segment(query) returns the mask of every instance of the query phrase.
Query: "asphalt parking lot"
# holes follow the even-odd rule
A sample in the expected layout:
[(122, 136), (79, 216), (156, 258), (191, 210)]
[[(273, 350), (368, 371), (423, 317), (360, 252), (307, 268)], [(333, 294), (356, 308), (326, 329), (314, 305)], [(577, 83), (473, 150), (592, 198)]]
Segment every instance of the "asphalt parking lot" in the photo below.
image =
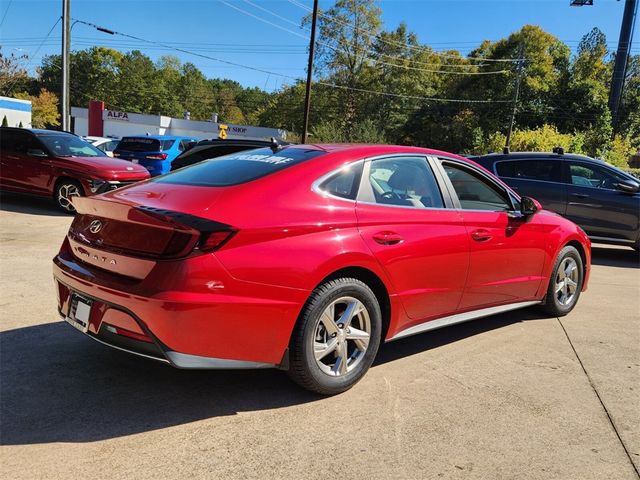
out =
[(384, 345), (373, 368), (356, 387), (342, 395), (324, 399), (297, 388), (279, 371), (182, 371), (105, 348), (58, 320), (50, 264), (72, 218), (58, 213), (47, 201), (4, 194), (0, 199), (0, 408), (1, 476), (8, 479), (63, 478), (247, 478), (490, 479), (636, 479), (640, 465), (640, 273), (637, 255), (631, 249), (595, 247), (590, 287), (571, 314), (561, 319), (546, 318), (536, 310), (515, 311)]

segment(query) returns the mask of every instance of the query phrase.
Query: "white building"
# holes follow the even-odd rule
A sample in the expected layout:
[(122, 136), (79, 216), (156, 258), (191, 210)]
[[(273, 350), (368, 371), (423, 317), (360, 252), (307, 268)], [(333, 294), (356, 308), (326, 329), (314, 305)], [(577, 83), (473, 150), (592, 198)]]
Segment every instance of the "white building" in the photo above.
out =
[(21, 123), (23, 128), (31, 128), (32, 114), (32, 105), (31, 101), (0, 96), (0, 123), (6, 116), (9, 127), (19, 127)]
[(149, 115), (100, 109), (92, 104), (89, 108), (71, 107), (73, 133), (82, 136), (88, 135), (120, 137), (132, 135), (172, 135), (189, 136), (201, 139), (218, 138), (220, 133), (220, 125), (226, 126), (227, 139), (267, 139), (274, 137), (280, 140), (286, 140), (287, 131), (280, 129), (218, 123), (205, 121), (198, 121), (181, 119), (158, 115)]

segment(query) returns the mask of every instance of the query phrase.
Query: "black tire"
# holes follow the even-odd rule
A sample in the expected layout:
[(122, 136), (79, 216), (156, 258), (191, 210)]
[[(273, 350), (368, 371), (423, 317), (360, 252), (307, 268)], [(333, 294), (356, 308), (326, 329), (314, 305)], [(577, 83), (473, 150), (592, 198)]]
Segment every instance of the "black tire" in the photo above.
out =
[(58, 181), (54, 190), (54, 195), (53, 197), (57, 207), (66, 213), (75, 215), (76, 211), (69, 199), (71, 196), (84, 196), (84, 192), (82, 186), (78, 181), (70, 179), (63, 179)]
[[(372, 291), (365, 283), (353, 278), (340, 278), (326, 282), (318, 287), (311, 295), (294, 329), (290, 343), (289, 357), (290, 363), (288, 374), (292, 380), (308, 390), (325, 395), (333, 395), (346, 391), (358, 382), (365, 374), (373, 362), (378, 350), (381, 337), (382, 319), (380, 306), (376, 297)], [(335, 350), (325, 349), (329, 352), (324, 358), (317, 360), (314, 350), (316, 346), (328, 346), (330, 342), (339, 343)], [(350, 339), (351, 332), (361, 332), (366, 330), (365, 325), (369, 330), (368, 344), (364, 346), (357, 340)], [(322, 315), (333, 306), (335, 312), (333, 317), (337, 333), (331, 334), (326, 326), (328, 315)], [(352, 312), (363, 307), (358, 315), (348, 319), (348, 325), (339, 322), (350, 315), (341, 315), (353, 304)], [(348, 358), (347, 362), (339, 362), (343, 358)], [(349, 354), (349, 344), (353, 350)], [(357, 329), (351, 326), (358, 323)], [(325, 343), (321, 342), (324, 333)], [(344, 372), (340, 371), (340, 367), (345, 368)], [(345, 352), (342, 357), (339, 352)], [(341, 310), (343, 304), (345, 308)]]
[[(584, 279), (584, 267), (581, 256), (575, 247), (571, 246), (565, 246), (559, 253), (552, 270), (547, 291), (544, 302), (542, 306), (545, 312), (552, 316), (558, 317), (567, 315), (575, 306), (579, 298)], [(571, 297), (566, 297), (563, 302), (563, 289), (558, 290), (562, 283), (563, 277), (562, 267), (567, 265), (575, 265), (577, 269), (577, 278), (571, 280), (576, 283), (574, 293)]]

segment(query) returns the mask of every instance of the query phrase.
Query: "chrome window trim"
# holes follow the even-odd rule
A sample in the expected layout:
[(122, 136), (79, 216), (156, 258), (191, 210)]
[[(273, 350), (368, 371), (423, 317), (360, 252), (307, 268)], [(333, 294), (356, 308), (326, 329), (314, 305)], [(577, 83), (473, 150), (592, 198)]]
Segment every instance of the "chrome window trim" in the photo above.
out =
[[(443, 210), (450, 211), (453, 209), (446, 207), (447, 201), (445, 196), (445, 192), (442, 191), (438, 176), (433, 166), (429, 160), (431, 155), (425, 153), (409, 152), (400, 153), (382, 154), (365, 158), (366, 164), (363, 170), (356, 200), (356, 204), (371, 205), (381, 207), (401, 208), (413, 211), (418, 211), (433, 210), (438, 211)], [(444, 207), (420, 207), (405, 205), (401, 205), (383, 204), (360, 199), (360, 195), (365, 178), (368, 177), (370, 165), (374, 161), (393, 158), (406, 158), (411, 157), (422, 159), (429, 169), (434, 177), (435, 182), (441, 197)]]
[[(449, 157), (439, 155), (437, 156), (433, 156), (439, 163), (440, 167), (443, 171), (444, 176), (444, 180), (448, 188), (453, 199), (455, 199), (455, 208), (460, 211), (467, 212), (481, 212), (504, 213), (515, 212), (515, 206), (513, 202), (513, 196), (520, 201), (521, 196), (511, 190), (511, 188), (507, 188), (503, 185), (487, 174), (487, 172), (477, 168), (473, 165), (461, 160)], [(463, 169), (466, 168), (478, 174), (505, 194), (511, 204), (511, 209), (507, 210), (495, 210), (473, 209), (468, 209), (462, 208), (462, 206), (455, 190), (450, 180), (444, 171), (443, 161), (461, 165)]]
[(338, 174), (342, 170), (347, 167), (355, 166), (359, 164), (363, 164), (363, 173), (364, 171), (364, 164), (367, 159), (361, 159), (351, 162), (347, 162), (341, 166), (325, 174), (313, 182), (311, 186), (311, 190), (315, 193), (325, 198), (329, 198), (351, 202), (355, 204), (357, 201), (358, 194), (360, 189), (360, 184), (358, 187), (356, 194), (356, 198), (352, 199), (338, 196), (325, 191), (320, 188), (320, 185), (330, 178), (332, 176)]

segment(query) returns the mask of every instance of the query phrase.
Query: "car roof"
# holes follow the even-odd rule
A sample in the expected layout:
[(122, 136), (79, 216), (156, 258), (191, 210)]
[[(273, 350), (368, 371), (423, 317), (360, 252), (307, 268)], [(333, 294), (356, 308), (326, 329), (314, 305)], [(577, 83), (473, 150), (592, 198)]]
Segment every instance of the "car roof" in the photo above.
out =
[(56, 134), (69, 135), (78, 136), (70, 132), (61, 131), (57, 130), (42, 129), (32, 128), (10, 127), (1, 127), (2, 129), (18, 131), (24, 131), (29, 132), (35, 135), (45, 135)]
[(358, 152), (359, 155), (366, 155), (370, 156), (399, 153), (414, 153), (424, 155), (446, 156), (452, 158), (468, 161), (468, 159), (454, 153), (429, 148), (412, 146), (373, 144), (354, 144), (346, 143), (344, 144), (314, 144), (292, 145), (289, 148), (304, 148), (322, 150), (328, 153), (334, 153), (350, 151)]
[[(232, 144), (239, 145), (249, 145), (270, 146), (271, 142), (267, 140), (236, 139), (225, 139), (214, 138), (210, 139), (206, 139), (200, 140), (197, 144), (197, 146), (215, 146), (220, 145), (220, 146)], [(285, 142), (279, 142), (280, 145), (289, 145), (289, 143)]]
[(565, 153), (561, 154), (552, 152), (512, 152), (507, 154), (501, 153), (489, 153), (484, 155), (472, 156), (468, 158), (475, 160), (495, 160), (493, 161), (512, 159), (555, 159), (560, 160), (564, 159), (592, 161), (597, 162), (604, 162), (603, 160), (594, 158), (579, 154), (571, 153)]
[(162, 135), (126, 135), (122, 138), (142, 138), (162, 140), (176, 140), (181, 139), (194, 140), (198, 140), (194, 137), (186, 136), (163, 135)]

